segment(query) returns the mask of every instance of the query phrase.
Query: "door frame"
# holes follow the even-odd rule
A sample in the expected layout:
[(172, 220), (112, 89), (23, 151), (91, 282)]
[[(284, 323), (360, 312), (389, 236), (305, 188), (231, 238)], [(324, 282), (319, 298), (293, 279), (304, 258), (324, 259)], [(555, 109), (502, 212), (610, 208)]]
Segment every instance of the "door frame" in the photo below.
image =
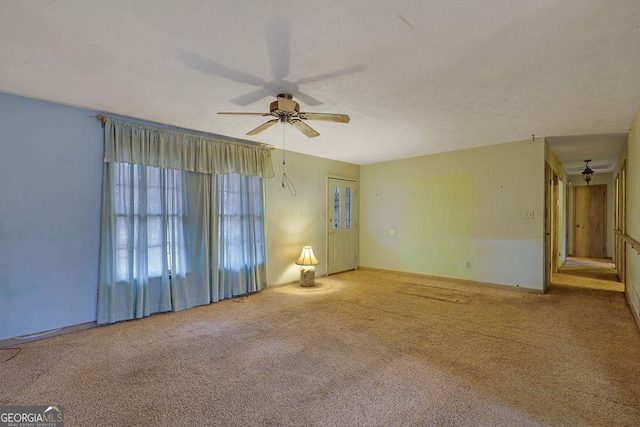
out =
[(619, 267), (620, 261), (619, 259), (620, 251), (619, 247), (621, 238), (618, 234), (620, 230), (620, 203), (620, 175), (619, 173), (614, 177), (613, 190), (613, 224), (614, 222), (613, 231), (614, 229), (613, 238), (612, 259), (614, 262), (617, 274), (619, 275)]
[(543, 257), (544, 261), (543, 289), (545, 290), (551, 283), (553, 274), (558, 273), (559, 267), (558, 237), (560, 236), (560, 227), (559, 220), (560, 216), (559, 209), (559, 185), (560, 181), (558, 173), (554, 170), (548, 162), (545, 162), (544, 207), (544, 253)]
[(551, 220), (552, 220), (551, 227), (551, 244), (552, 248), (551, 252), (552, 270), (552, 274), (557, 274), (559, 269), (558, 262), (559, 253), (558, 250), (559, 216), (559, 178), (557, 172), (552, 170), (552, 189), (551, 202), (552, 206), (551, 213), (552, 213)]
[[(626, 234), (626, 158), (622, 163), (620, 173), (620, 186), (618, 209), (619, 220), (618, 224), (620, 232), (624, 235)], [(624, 240), (619, 238), (619, 265), (616, 265), (620, 282), (624, 284), (626, 283), (626, 245)]]
[(548, 162), (545, 162), (545, 170), (544, 177), (545, 181), (544, 186), (544, 257), (543, 255), (544, 263), (544, 271), (543, 290), (546, 290), (551, 283), (553, 267), (553, 258), (552, 213), (553, 179), (552, 180), (553, 171)]
[(572, 211), (573, 219), (573, 250), (574, 256), (577, 256), (577, 242), (576, 221), (577, 203), (576, 192), (579, 188), (586, 187), (594, 188), (597, 187), (604, 187), (605, 194), (603, 208), (603, 216), (602, 220), (603, 228), (603, 239), (602, 243), (604, 251), (603, 258), (606, 258), (607, 236), (607, 184), (598, 184), (590, 186), (588, 185), (573, 186), (573, 213)]
[(333, 193), (330, 187), (330, 180), (335, 179), (355, 182), (355, 197), (351, 199), (352, 207), (355, 203), (356, 215), (351, 217), (355, 227), (355, 259), (355, 270), (357, 270), (359, 266), (359, 239), (360, 233), (359, 228), (360, 206), (360, 195), (359, 179), (360, 178), (348, 175), (333, 173), (328, 173), (326, 178), (325, 195), (325, 211), (323, 218), (325, 221), (325, 258), (327, 261), (327, 266), (326, 271), (328, 276), (330, 269), (329, 245), (330, 247), (329, 237), (330, 229), (329, 213), (334, 207), (329, 205), (329, 195)]

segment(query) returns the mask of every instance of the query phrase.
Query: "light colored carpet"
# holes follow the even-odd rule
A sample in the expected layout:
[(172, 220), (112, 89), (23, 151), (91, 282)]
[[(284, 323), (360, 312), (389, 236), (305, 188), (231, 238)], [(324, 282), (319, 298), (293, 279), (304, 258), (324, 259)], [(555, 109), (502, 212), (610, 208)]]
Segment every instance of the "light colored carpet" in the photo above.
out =
[(66, 426), (277, 426), (562, 426), (635, 426), (640, 425), (640, 335), (621, 293), (557, 287), (542, 295), (369, 271), (357, 271), (319, 279), (317, 288), (302, 289), (293, 285), (272, 288), (244, 298), (40, 340), (0, 351), (0, 405), (62, 404), (65, 408)]
[(615, 264), (611, 259), (607, 258), (593, 258), (577, 257), (567, 256), (564, 266), (575, 266), (596, 267), (600, 267), (604, 268), (615, 269)]
[(563, 269), (560, 273), (554, 274), (551, 281), (552, 285), (558, 285), (592, 289), (599, 290), (605, 290), (617, 292), (624, 292), (625, 288), (624, 284), (617, 281), (593, 278), (586, 275), (571, 273)]
[(558, 285), (578, 287), (624, 292), (625, 288), (623, 284), (619, 282), (614, 263), (609, 259), (567, 257), (565, 264), (561, 266), (558, 273), (553, 275), (552, 280), (552, 284)]

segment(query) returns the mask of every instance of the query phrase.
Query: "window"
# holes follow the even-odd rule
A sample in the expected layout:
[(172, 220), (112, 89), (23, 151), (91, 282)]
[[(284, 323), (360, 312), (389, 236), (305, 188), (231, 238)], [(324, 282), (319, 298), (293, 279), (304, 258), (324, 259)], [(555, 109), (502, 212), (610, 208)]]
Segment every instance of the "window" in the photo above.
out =
[[(116, 218), (116, 243), (117, 251), (116, 276), (117, 280), (125, 281), (142, 268), (146, 268), (148, 277), (161, 277), (166, 265), (166, 271), (171, 272), (172, 262), (177, 256), (172, 256), (171, 248), (183, 248), (183, 245), (170, 244), (170, 237), (183, 227), (182, 200), (182, 175), (180, 171), (149, 166), (135, 165), (124, 163), (113, 163), (114, 171), (114, 211)], [(183, 239), (177, 239), (178, 243)]]
[(336, 230), (340, 229), (340, 187), (338, 186), (334, 186), (334, 208), (333, 229)]
[(242, 176), (237, 174), (229, 175), (221, 175), (216, 178), (217, 194), (212, 196), (218, 198), (219, 212), (218, 240), (227, 256), (227, 268), (237, 271), (246, 267), (248, 260), (253, 260), (261, 265), (264, 261), (263, 210), (263, 199), (262, 180), (257, 177)]
[(349, 187), (345, 187), (345, 229), (350, 229), (350, 199), (350, 192), (351, 188)]

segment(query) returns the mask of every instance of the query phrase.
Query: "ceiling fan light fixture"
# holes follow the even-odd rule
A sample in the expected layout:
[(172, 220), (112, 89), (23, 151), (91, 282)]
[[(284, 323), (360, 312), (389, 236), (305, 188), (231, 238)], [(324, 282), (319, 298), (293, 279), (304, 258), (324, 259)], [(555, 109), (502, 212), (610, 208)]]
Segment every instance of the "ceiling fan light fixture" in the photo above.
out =
[(275, 119), (270, 120), (247, 133), (247, 135), (255, 135), (271, 127), (275, 122), (288, 123), (292, 125), (298, 130), (308, 137), (311, 138), (319, 136), (318, 132), (303, 121), (310, 120), (317, 120), (334, 122), (339, 123), (347, 123), (351, 120), (347, 114), (322, 113), (300, 112), (298, 103), (294, 101), (292, 95), (287, 93), (278, 94), (276, 101), (270, 102), (270, 113), (254, 113), (232, 112), (220, 112), (217, 114), (247, 115), (262, 116), (273, 116)]
[(299, 113), (299, 104), (292, 100), (292, 96), (289, 94), (279, 94), (276, 101), (273, 101), (270, 105), (270, 112), (275, 115), (275, 114), (286, 113)]

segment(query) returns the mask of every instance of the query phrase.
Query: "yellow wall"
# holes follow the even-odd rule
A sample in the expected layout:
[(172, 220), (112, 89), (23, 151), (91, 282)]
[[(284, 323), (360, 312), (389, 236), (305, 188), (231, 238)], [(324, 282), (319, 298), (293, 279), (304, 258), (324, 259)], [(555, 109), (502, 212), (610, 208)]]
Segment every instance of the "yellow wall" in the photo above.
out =
[[(463, 279), (543, 290), (544, 140), (528, 140), (375, 164), (361, 166), (360, 253), (360, 266)], [(524, 213), (533, 211), (533, 219), (523, 219)]]
[(564, 177), (564, 170), (562, 165), (553, 151), (547, 142), (545, 140), (545, 162), (549, 164), (551, 168), (555, 171), (561, 181)]
[[(627, 167), (627, 179), (626, 222), (626, 234), (637, 241), (640, 241), (640, 110), (636, 115), (632, 123), (628, 137), (626, 151), (621, 152), (621, 158), (614, 176), (618, 173), (621, 163), (626, 153)], [(640, 256), (636, 250), (627, 245), (626, 258), (626, 291), (627, 298), (632, 306), (634, 314), (639, 322), (640, 304)]]
[(320, 263), (316, 268), (316, 276), (326, 275), (327, 269), (326, 254), (327, 230), (326, 208), (327, 202), (327, 186), (328, 176), (359, 178), (360, 166), (313, 156), (290, 152), (285, 153), (285, 173), (295, 186), (296, 196), (291, 195), (288, 189), (282, 187), (282, 170), (283, 151), (278, 149), (272, 153), (275, 177), (267, 180), (265, 225), (266, 229), (266, 244), (268, 284), (272, 285), (291, 282), (299, 279), (300, 267), (294, 264), (304, 245), (311, 245)]

